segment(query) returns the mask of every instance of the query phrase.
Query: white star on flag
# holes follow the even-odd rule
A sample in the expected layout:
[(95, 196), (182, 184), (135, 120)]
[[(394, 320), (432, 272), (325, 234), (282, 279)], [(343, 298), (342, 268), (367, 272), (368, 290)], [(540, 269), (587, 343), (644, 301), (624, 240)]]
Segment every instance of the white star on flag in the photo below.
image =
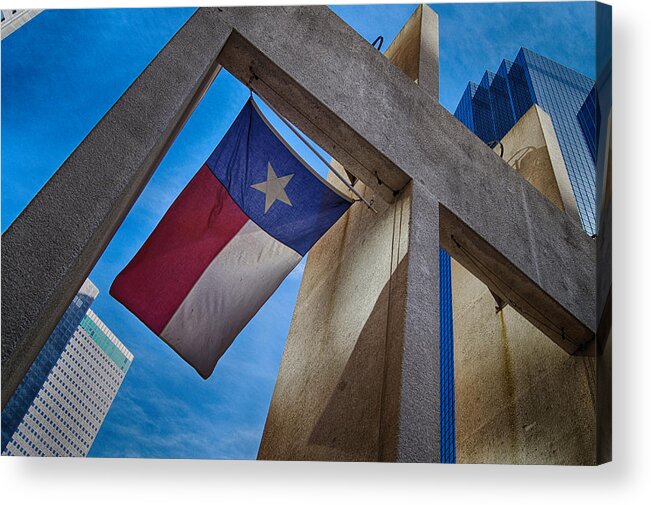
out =
[[(145, 243), (112, 284), (110, 293), (197, 371), (206, 380), (236, 337), (317, 242), (351, 207), (352, 201), (314, 173), (285, 143), (262, 115), (251, 98), (219, 144), (165, 214)], [(283, 174), (280, 178), (270, 163), (282, 164)], [(278, 199), (290, 209), (278, 204), (273, 212), (269, 212)], [(265, 194), (265, 207), (257, 191)], [(285, 191), (293, 179), (292, 191)]]
[(275, 201), (278, 200), (292, 207), (292, 204), (287, 194), (284, 189), (295, 174), (291, 174), (280, 177), (277, 176), (270, 162), (268, 162), (267, 173), (267, 181), (251, 185), (251, 187), (265, 194), (265, 208), (264, 213), (266, 214)]

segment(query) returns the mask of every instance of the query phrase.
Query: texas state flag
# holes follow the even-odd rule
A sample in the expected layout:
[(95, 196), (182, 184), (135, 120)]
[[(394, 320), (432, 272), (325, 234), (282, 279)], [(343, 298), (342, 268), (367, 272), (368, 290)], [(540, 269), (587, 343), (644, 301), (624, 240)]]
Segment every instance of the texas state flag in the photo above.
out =
[(170, 346), (204, 378), (210, 376), (217, 362), (240, 332), (308, 251), (351, 205), (352, 201), (321, 178), (278, 136), (251, 98), (246, 104), (229, 130), (207, 161), (177, 198), (139, 251), (114, 281), (110, 293)]

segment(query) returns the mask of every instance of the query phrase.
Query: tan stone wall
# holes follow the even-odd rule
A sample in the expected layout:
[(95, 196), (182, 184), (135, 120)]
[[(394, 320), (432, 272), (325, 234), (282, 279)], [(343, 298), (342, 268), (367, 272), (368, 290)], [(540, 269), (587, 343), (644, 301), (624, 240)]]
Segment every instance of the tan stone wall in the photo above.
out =
[[(457, 462), (463, 463), (544, 464), (596, 464), (595, 441), (596, 433), (595, 412), (596, 372), (594, 358), (570, 356), (509, 306), (496, 313), (494, 298), (487, 287), (453, 259), (452, 272), (457, 440)], [(498, 153), (503, 149), (503, 157), (531, 183), (560, 208), (571, 214), (575, 213), (576, 205), (568, 192), (569, 182), (551, 122), (545, 112), (535, 105), (502, 140), (502, 145), (495, 148)]]
[(457, 439), (457, 462), (462, 463), (564, 464), (595, 464), (595, 371), (593, 358), (570, 356), (510, 307), (496, 313), (494, 300), (489, 290), (470, 273), (453, 260), (452, 265), (453, 292)]
[(393, 42), (385, 52), (385, 56), (389, 59), (414, 81), (418, 81), (419, 75), (419, 62), (421, 39), (421, 30), (422, 6), (419, 6), (411, 17), (395, 38)]
[[(391, 285), (389, 280), (392, 273), (395, 279), (400, 261), (406, 253), (406, 248), (400, 251), (399, 243), (392, 244), (392, 237), (406, 236), (408, 197), (375, 213), (357, 202), (326, 234), (309, 253), (258, 455), (258, 459), (361, 461), (376, 461), (382, 457), (381, 427), (387, 332)], [(364, 185), (358, 182), (355, 187), (365, 191)], [(405, 223), (400, 234), (400, 215)]]
[[(580, 220), (569, 177), (552, 124), (551, 119), (547, 113), (537, 105), (533, 105), (518, 122), (504, 137), (501, 142), (501, 146), (496, 146), (495, 150), (530, 183), (549, 198), (556, 206), (570, 215), (580, 224)], [(504, 151), (500, 153), (502, 146)]]

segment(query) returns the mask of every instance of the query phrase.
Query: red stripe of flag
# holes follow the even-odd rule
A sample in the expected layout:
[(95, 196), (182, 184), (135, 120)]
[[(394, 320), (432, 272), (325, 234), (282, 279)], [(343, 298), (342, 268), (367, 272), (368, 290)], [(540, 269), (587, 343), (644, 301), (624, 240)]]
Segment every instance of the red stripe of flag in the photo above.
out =
[(249, 218), (232, 199), (224, 187), (205, 164), (197, 173), (175, 201), (136, 255), (115, 280), (109, 293), (124, 305), (155, 333), (160, 334), (181, 303), (210, 263), (245, 224)]

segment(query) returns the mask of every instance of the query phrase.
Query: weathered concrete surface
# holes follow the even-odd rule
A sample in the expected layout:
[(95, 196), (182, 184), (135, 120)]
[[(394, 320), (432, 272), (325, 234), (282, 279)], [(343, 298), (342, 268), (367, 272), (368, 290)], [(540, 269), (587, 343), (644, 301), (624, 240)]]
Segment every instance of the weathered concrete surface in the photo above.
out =
[[(299, 460), (398, 461), (439, 461), (439, 403), (438, 274), (438, 205), (420, 186), (410, 184), (392, 205), (377, 201), (378, 215), (358, 203), (318, 242), (309, 254), (258, 456), (262, 459)], [(412, 77), (433, 92), (438, 89), (437, 72), (419, 73), (419, 62), (424, 56), (417, 43), (427, 37), (429, 48), (438, 47), (438, 33), (433, 24), (420, 35), (422, 8), (418, 8), (386, 53), (398, 67), (414, 73)], [(373, 194), (361, 181), (355, 187), (370, 198)], [(345, 188), (331, 173), (329, 180)], [(427, 65), (439, 65), (431, 56)]]
[[(457, 462), (462, 463), (550, 464), (595, 465), (597, 369), (594, 357), (571, 357), (544, 337), (534, 321), (528, 321), (509, 306), (496, 313), (493, 297), (487, 287), (457, 262), (452, 262), (457, 432)], [(569, 183), (562, 171), (566, 168), (554, 151), (559, 146), (547, 115), (538, 107), (534, 105), (502, 140), (504, 156), (517, 172), (558, 207), (574, 213), (575, 204), (562, 197), (560, 187)]]
[[(236, 30), (219, 59), (226, 68), (244, 82), (252, 81), (256, 91), (337, 159), (351, 173), (384, 198), (390, 199), (412, 179), (420, 185), (449, 212), (441, 212), (442, 244), (454, 256), (459, 253), (447, 248), (454, 243), (445, 222), (453, 218), (455, 239), (471, 250), (474, 244), (480, 244), (478, 253), (491, 260), (482, 276), (483, 282), (497, 275), (510, 286), (509, 302), (519, 307), (527, 300), (527, 311), (537, 313), (549, 329), (547, 335), (569, 352), (578, 352), (594, 337), (595, 321), (595, 245), (578, 227), (572, 219), (554, 206), (407, 76), (374, 49), (327, 8), (310, 6), (275, 8), (223, 8), (222, 19)], [(465, 255), (458, 256), (465, 266), (472, 266), (472, 260)]]
[(570, 356), (543, 336), (539, 330), (509, 306), (496, 314), (493, 299), (487, 287), (453, 259), (452, 266), (454, 325), (457, 463), (592, 465), (596, 463), (595, 444), (595, 367), (593, 358)]
[[(439, 280), (439, 203), (431, 199), (425, 188), (413, 181), (406, 188), (399, 201), (402, 205), (399, 224), (399, 232), (393, 236), (400, 239), (398, 246), (399, 256), (406, 249), (408, 254), (397, 267), (398, 276), (392, 281), (387, 346), (387, 360), (385, 371), (382, 424), (381, 429), (383, 445), (380, 459), (384, 461), (417, 462), (440, 462), (440, 387)], [(404, 263), (404, 275), (400, 270)]]
[[(439, 457), (439, 394), (438, 295), (438, 258), (436, 242), (436, 210), (427, 198), (415, 206), (411, 185), (396, 203), (386, 206), (377, 214), (358, 203), (313, 247), (308, 257), (258, 455), (258, 459), (358, 461), (403, 461), (436, 462)], [(367, 197), (371, 192), (359, 181), (355, 187)], [(332, 184), (341, 184), (331, 175)], [(415, 278), (432, 282), (414, 282)]]
[[(577, 209), (566, 168), (550, 118), (540, 107), (534, 104), (494, 149), (510, 164), (523, 179), (547, 197), (552, 204), (572, 217), (576, 223), (580, 223)], [(545, 310), (554, 303), (542, 293), (528, 297), (523, 290), (513, 290), (513, 281), (523, 275), (518, 272), (507, 272), (505, 262), (495, 262), (495, 256), (499, 254), (479, 237), (473, 242), (464, 240), (462, 226), (454, 215), (444, 220), (442, 244), (459, 262), (465, 257), (466, 268), (485, 283), (495, 295), (509, 304), (569, 353), (577, 353), (577, 346), (570, 335), (582, 330), (579, 326), (574, 332), (566, 332), (576, 324), (573, 319), (561, 315), (555, 319), (545, 318)], [(532, 305), (529, 298), (538, 297), (538, 304)], [(518, 281), (522, 286), (527, 282), (523, 277)], [(450, 214), (445, 208), (443, 214)], [(466, 235), (473, 233), (466, 230)]]
[(603, 348), (597, 356), (597, 393), (596, 397), (597, 407), (596, 413), (597, 429), (596, 443), (597, 463), (601, 464), (612, 461), (612, 331), (607, 335)]
[[(391, 288), (389, 278), (397, 276), (396, 267), (404, 257), (405, 250), (392, 261), (392, 236), (400, 203), (396, 203), (376, 214), (360, 204), (354, 205), (311, 250), (308, 257), (258, 455), (258, 459), (300, 460), (378, 461), (381, 453), (381, 412), (386, 354), (387, 327)], [(372, 193), (358, 182), (356, 188), (366, 196)], [(338, 183), (331, 175), (330, 181)]]
[(219, 71), (217, 58), (231, 31), (218, 20), (218, 11), (200, 9), (181, 29), (90, 133), (2, 236), (2, 405), (6, 403), (65, 310), (194, 108)]

